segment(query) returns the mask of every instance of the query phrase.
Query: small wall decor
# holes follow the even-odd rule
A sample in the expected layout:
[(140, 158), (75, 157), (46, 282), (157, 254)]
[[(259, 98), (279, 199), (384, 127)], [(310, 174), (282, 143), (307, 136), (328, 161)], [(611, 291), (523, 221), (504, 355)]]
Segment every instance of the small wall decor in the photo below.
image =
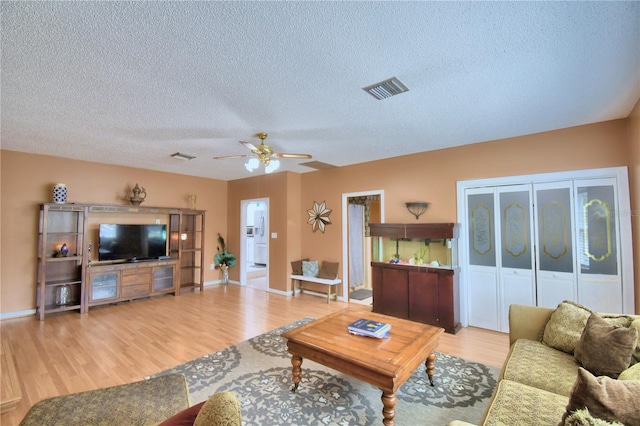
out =
[(58, 204), (62, 204), (66, 203), (67, 199), (67, 188), (65, 184), (63, 183), (57, 183), (53, 188), (53, 202)]
[(426, 211), (429, 205), (429, 203), (425, 202), (407, 202), (405, 204), (408, 211), (415, 216), (416, 220), (418, 220), (421, 215)]
[(140, 205), (145, 199), (147, 195), (145, 190), (144, 187), (140, 188), (137, 183), (136, 184), (132, 191), (133, 195), (134, 196), (126, 196), (125, 199), (129, 201), (133, 205)]
[(189, 195), (188, 194), (187, 199), (189, 202), (189, 208), (192, 210), (196, 210), (196, 204), (197, 196), (195, 195)]
[(312, 225), (313, 232), (319, 229), (324, 234), (326, 225), (331, 224), (331, 220), (329, 216), (333, 209), (327, 209), (324, 200), (321, 204), (314, 201), (313, 209), (306, 210), (309, 216), (307, 223)]

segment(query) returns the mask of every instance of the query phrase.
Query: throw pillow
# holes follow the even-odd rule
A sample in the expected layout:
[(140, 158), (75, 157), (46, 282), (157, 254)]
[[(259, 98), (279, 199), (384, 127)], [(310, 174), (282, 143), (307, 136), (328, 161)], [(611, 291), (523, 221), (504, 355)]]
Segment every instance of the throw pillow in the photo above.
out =
[(331, 262), (323, 261), (322, 266), (318, 274), (318, 278), (330, 279), (332, 280), (337, 278), (338, 273), (339, 263), (337, 262)]
[(564, 426), (625, 426), (621, 423), (617, 422), (610, 422), (600, 419), (596, 418), (592, 416), (587, 408), (583, 408), (574, 411), (567, 416), (564, 422)]
[(318, 262), (316, 261), (302, 261), (302, 275), (304, 276), (313, 277), (317, 277), (318, 273)]
[(640, 388), (640, 381), (626, 381), (616, 380), (606, 376), (596, 377), (580, 366), (578, 376), (571, 393), (570, 397), (562, 423), (575, 410), (587, 407), (592, 416), (608, 421), (617, 421), (629, 426), (640, 426)]
[(615, 379), (623, 371), (629, 367), (638, 339), (638, 331), (634, 328), (617, 327), (610, 324), (594, 312), (589, 318), (575, 349), (575, 359), (585, 368), (597, 376), (605, 375)]
[(291, 262), (292, 272), (293, 275), (301, 275), (303, 274), (302, 267), (302, 262), (304, 261), (308, 261), (309, 259), (307, 258)]
[(581, 305), (571, 301), (563, 301), (552, 314), (544, 330), (542, 342), (548, 346), (572, 355), (574, 354), (575, 347), (580, 338), (589, 317), (592, 311)]
[[(632, 364), (639, 363), (640, 363), (640, 336), (639, 338), (638, 344), (637, 346), (633, 356)], [(640, 318), (633, 320), (630, 326), (630, 327), (638, 329), (639, 337), (640, 335)]]
[(637, 363), (620, 373), (619, 377), (618, 375), (618, 380), (635, 380), (640, 381), (640, 363)]
[(223, 391), (215, 394), (208, 399), (202, 407), (193, 424), (195, 426), (241, 426), (241, 413), (239, 404), (234, 394), (227, 391)]
[(167, 419), (157, 426), (192, 426), (196, 418), (202, 407), (206, 401), (200, 403), (179, 412), (173, 416)]

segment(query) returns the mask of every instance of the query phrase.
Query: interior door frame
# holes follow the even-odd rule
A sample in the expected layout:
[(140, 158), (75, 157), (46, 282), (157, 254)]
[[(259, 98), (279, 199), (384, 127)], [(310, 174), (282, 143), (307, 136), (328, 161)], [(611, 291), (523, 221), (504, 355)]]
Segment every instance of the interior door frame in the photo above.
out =
[[(468, 310), (469, 305), (468, 296), (468, 278), (466, 268), (469, 262), (468, 255), (469, 243), (465, 193), (467, 189), (491, 186), (540, 183), (557, 181), (602, 178), (616, 178), (618, 190), (618, 224), (620, 236), (620, 253), (633, 253), (631, 233), (631, 214), (628, 170), (626, 166), (615, 167), (523, 175), (459, 181), (456, 183), (457, 193), (457, 220), (460, 225), (460, 230), (458, 244), (458, 255), (460, 268), (460, 314), (461, 324), (466, 327), (469, 323)], [(623, 313), (631, 314), (635, 312), (633, 258), (629, 256), (622, 264), (622, 301)]]
[(255, 202), (261, 202), (265, 203), (265, 211), (267, 212), (266, 229), (267, 236), (266, 241), (267, 248), (266, 273), (266, 291), (269, 291), (269, 269), (270, 265), (269, 260), (269, 251), (270, 239), (269, 228), (270, 214), (269, 197), (264, 198), (258, 198), (241, 200), (240, 213), (240, 260), (239, 264), (240, 270), (239, 279), (239, 283), (242, 287), (247, 285), (246, 261), (247, 257), (247, 238), (246, 234), (247, 220), (247, 208), (250, 203)]
[(372, 190), (370, 191), (364, 191), (342, 194), (342, 290), (342, 296), (338, 297), (338, 300), (347, 301), (349, 300), (349, 264), (348, 243), (349, 239), (348, 228), (348, 200), (352, 197), (358, 197), (376, 195), (380, 196), (380, 216), (381, 222), (385, 223), (384, 202), (384, 190)]

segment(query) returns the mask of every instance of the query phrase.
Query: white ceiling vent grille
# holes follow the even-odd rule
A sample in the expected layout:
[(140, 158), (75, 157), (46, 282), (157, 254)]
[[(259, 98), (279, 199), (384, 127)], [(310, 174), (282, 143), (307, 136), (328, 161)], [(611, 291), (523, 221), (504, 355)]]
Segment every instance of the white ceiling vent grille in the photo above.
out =
[(405, 92), (409, 90), (406, 86), (395, 77), (393, 77), (386, 80), (363, 88), (367, 92), (375, 98), (380, 100)]

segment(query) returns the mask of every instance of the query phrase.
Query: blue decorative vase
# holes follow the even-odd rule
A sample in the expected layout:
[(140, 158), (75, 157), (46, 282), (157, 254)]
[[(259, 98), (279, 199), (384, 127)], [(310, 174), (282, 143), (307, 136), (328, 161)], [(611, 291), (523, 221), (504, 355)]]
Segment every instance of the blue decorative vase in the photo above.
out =
[(66, 185), (62, 183), (59, 183), (54, 186), (53, 191), (53, 202), (58, 204), (62, 204), (66, 203), (67, 199), (67, 189)]

